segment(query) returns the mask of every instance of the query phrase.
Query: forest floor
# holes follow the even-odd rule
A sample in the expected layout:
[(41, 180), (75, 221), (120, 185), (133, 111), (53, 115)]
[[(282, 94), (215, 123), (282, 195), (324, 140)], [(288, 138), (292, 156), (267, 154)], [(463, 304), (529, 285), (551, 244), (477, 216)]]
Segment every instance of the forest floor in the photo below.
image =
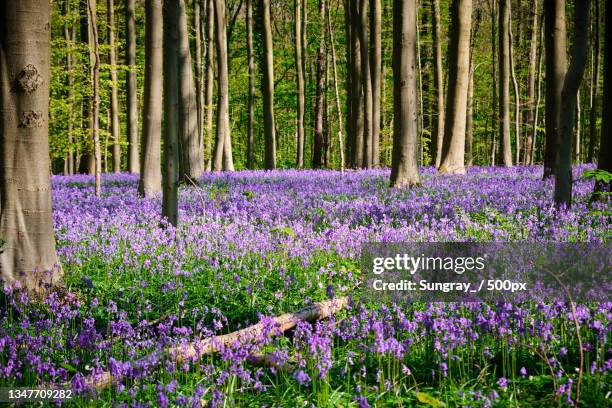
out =
[[(52, 297), (45, 307), (0, 307), (0, 386), (28, 386), (69, 381), (78, 395), (74, 406), (113, 406), (112, 400), (134, 406), (433, 406), (569, 406), (576, 397), (580, 353), (571, 309), (566, 302), (536, 303), (416, 303), (397, 305), (355, 300), (344, 310), (315, 324), (301, 323), (286, 336), (264, 337), (194, 361), (176, 363), (164, 352), (136, 363), (141, 356), (214, 335), (229, 333), (272, 316), (299, 309), (312, 302), (354, 294), (361, 278), (359, 253), (364, 242), (513, 241), (610, 241), (611, 204), (589, 204), (593, 182), (580, 177), (586, 167), (575, 168), (574, 204), (571, 210), (559, 215), (551, 204), (553, 181), (541, 181), (541, 167), (471, 168), (465, 177), (437, 177), (432, 168), (423, 169), (423, 187), (400, 191), (388, 188), (389, 171), (255, 171), (205, 175), (198, 188), (185, 187), (180, 190), (179, 228), (160, 226), (161, 200), (136, 197), (137, 175), (104, 175), (102, 198), (93, 195), (93, 180), (90, 176), (53, 177), (53, 194), (57, 243), (69, 290), (77, 295), (69, 304)], [(576, 316), (585, 350), (581, 397), (584, 406), (606, 406), (612, 389), (611, 323), (612, 303), (578, 304)], [(110, 389), (92, 393), (85, 385), (90, 377), (107, 371), (120, 380)], [(256, 367), (249, 356), (265, 353), (273, 367)], [(14, 302), (9, 294), (3, 304)]]

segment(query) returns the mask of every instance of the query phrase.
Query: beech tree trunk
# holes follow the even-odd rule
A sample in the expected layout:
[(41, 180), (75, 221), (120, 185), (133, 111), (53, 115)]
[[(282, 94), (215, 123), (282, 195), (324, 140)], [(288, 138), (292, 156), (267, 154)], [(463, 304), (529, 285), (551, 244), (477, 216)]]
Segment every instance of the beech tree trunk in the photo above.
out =
[(466, 112), (466, 151), (465, 158), (467, 166), (472, 166), (473, 162), (473, 98), (474, 76), (475, 67), (474, 66), (473, 61), (470, 61), (470, 67), (468, 89), (467, 105)]
[(546, 88), (545, 123), (546, 133), (544, 153), (544, 168), (543, 179), (554, 176), (556, 153), (556, 145), (560, 126), (561, 110), (561, 95), (566, 69), (566, 32), (565, 9), (565, 0), (544, 0), (545, 30), (546, 68)]
[(303, 53), (302, 20), (302, 0), (294, 0), (294, 6), (295, 20), (294, 24), (295, 42), (295, 56), (296, 74), (297, 96), (297, 153), (296, 164), (298, 168), (304, 167), (304, 156), (305, 134), (304, 124), (305, 104), (305, 78), (304, 65), (305, 65)]
[(225, 0), (213, 0), (215, 12), (216, 32), (215, 40), (217, 52), (217, 79), (218, 83), (217, 102), (216, 135), (216, 143), (213, 170), (218, 171), (233, 171), (234, 169), (232, 154), (230, 130), (229, 125), (228, 63), (227, 44), (227, 32)]
[(63, 6), (64, 8), (64, 15), (67, 19), (64, 28), (64, 37), (68, 50), (66, 54), (67, 85), (68, 113), (67, 133), (68, 143), (64, 168), (64, 174), (72, 175), (75, 171), (75, 155), (73, 149), (73, 131), (74, 127), (73, 123), (74, 119), (73, 109), (74, 103), (74, 90), (73, 55), (70, 50), (74, 45), (74, 29), (70, 23), (68, 18), (71, 14), (70, 1), (65, 1)]
[(56, 255), (51, 201), (50, 162), (48, 136), (49, 114), (50, 55), (50, 27), (51, 3), (46, 0), (23, 0), (19, 1), (4, 1), (0, 4), (0, 95), (0, 274), (5, 286), (24, 289), (32, 296), (43, 298), (44, 294), (55, 286), (61, 285), (62, 270)]
[(578, 90), (582, 81), (588, 55), (588, 33), (590, 0), (583, 0), (575, 3), (574, 20), (574, 36), (571, 53), (572, 59), (563, 83), (561, 98), (561, 110), (560, 127), (556, 149), (557, 153), (555, 173), (555, 185), (554, 198), (556, 206), (570, 207), (572, 202), (572, 146)]
[(370, 65), (372, 89), (372, 166), (377, 168), (380, 164), (380, 140), (381, 118), (381, 97), (382, 53), (382, 13), (381, 0), (370, 0), (370, 20), (371, 32), (370, 36), (371, 44)]
[(469, 83), (469, 57), (472, 5), (472, 0), (453, 0), (452, 7), (452, 24), (449, 48), (449, 82), (446, 101), (445, 127), (442, 160), (439, 170), (440, 173), (465, 174), (464, 156), (465, 150), (465, 137), (467, 102), (467, 98)]
[(391, 178), (391, 187), (411, 187), (420, 183), (417, 161), (418, 146), (417, 135), (416, 52), (416, 22), (417, 8), (415, 0), (394, 0), (393, 7), (393, 74), (395, 79), (394, 84), (394, 124)]
[(111, 134), (113, 143), (112, 152), (113, 161), (112, 162), (112, 171), (116, 173), (121, 172), (121, 157), (120, 134), (119, 109), (118, 95), (117, 86), (118, 86), (116, 69), (117, 63), (115, 44), (115, 30), (114, 7), (114, 0), (107, 0), (107, 31), (109, 51), (110, 74), (111, 80), (110, 116), (111, 122)]
[(158, 194), (162, 191), (161, 166), (161, 128), (162, 124), (163, 56), (163, 23), (162, 0), (146, 0), (145, 7), (146, 18), (145, 37), (145, 75), (142, 150), (141, 172), (138, 190), (140, 195), (147, 197)]
[(593, 71), (591, 89), (591, 100), (589, 126), (589, 141), (587, 161), (589, 164), (594, 162), (595, 147), (597, 140), (597, 118), (599, 93), (600, 71), (600, 0), (595, 0), (595, 14), (594, 18), (595, 22), (595, 29), (593, 41), (594, 54)]
[(512, 153), (510, 129), (510, 108), (509, 110), (510, 98), (509, 90), (510, 84), (510, 50), (509, 31), (510, 9), (510, 0), (500, 0), (498, 29), (499, 55), (499, 99), (500, 125), (501, 156), (502, 164), (507, 167), (512, 167)]
[(340, 162), (340, 171), (344, 173), (345, 163), (344, 147), (343, 143), (344, 137), (342, 132), (343, 126), (342, 117), (343, 113), (341, 109), (339, 91), (338, 85), (337, 68), (336, 56), (335, 41), (333, 29), (331, 22), (331, 3), (329, 8), (328, 6), (327, 19), (328, 31), (330, 36), (330, 40), (332, 55), (333, 76), (334, 84), (335, 97), (338, 126), (338, 138)]
[(255, 165), (254, 158), (254, 106), (255, 84), (255, 70), (253, 50), (253, 9), (252, 0), (247, 0), (246, 5), (246, 30), (248, 69), (249, 84), (248, 103), (247, 145), (247, 168), (253, 169)]
[(276, 168), (276, 141), (274, 111), (274, 76), (272, 32), (270, 17), (270, 0), (261, 0), (261, 13), (263, 33), (263, 57), (262, 65), (263, 71), (262, 86), (263, 106), (265, 145), (265, 168), (269, 170)]
[(213, 135), (213, 104), (214, 82), (214, 65), (215, 45), (214, 41), (215, 23), (215, 14), (213, 0), (206, 0), (207, 6), (207, 24), (206, 29), (207, 33), (206, 38), (206, 81), (205, 108), (206, 112), (205, 135), (206, 140), (205, 144), (206, 162), (206, 170), (211, 172), (213, 159), (212, 145)]
[(372, 164), (372, 87), (370, 71), (369, 43), (368, 38), (368, 0), (360, 0), (357, 22), (357, 27), (360, 39), (359, 41), (360, 47), (362, 69), (361, 70), (361, 78), (363, 93), (363, 155), (362, 168), (371, 168)]
[(435, 156), (435, 166), (439, 167), (441, 163), (443, 142), (445, 123), (444, 79), (443, 62), (441, 42), (440, 4), (440, 0), (432, 0), (433, 34), (433, 46), (435, 69), (434, 80), (434, 84), (436, 96), (436, 102), (434, 106), (437, 116), (435, 123), (435, 135), (433, 135), (434, 147), (433, 153)]
[(135, 8), (135, 0), (126, 0), (126, 64), (128, 71), (126, 76), (127, 84), (127, 121), (128, 145), (128, 171), (131, 173), (138, 173), (140, 168), (139, 159), (138, 120), (137, 82), (136, 75), (136, 43)]
[(101, 197), (101, 152), (99, 136), (99, 113), (100, 97), (99, 92), (100, 62), (99, 41), (97, 23), (96, 0), (88, 0), (88, 10), (92, 37), (91, 39), (93, 47), (92, 51), (93, 55), (92, 76), (92, 135), (94, 155), (94, 192), (97, 197)]
[[(93, 144), (91, 138), (92, 121), (91, 98), (89, 95), (83, 95), (82, 100), (82, 123), (80, 127), (85, 135), (84, 145), (81, 150), (81, 157), (77, 157), (78, 167), (78, 172), (82, 174), (94, 174), (94, 168)], [(88, 11), (87, 0), (79, 1), (79, 17), (80, 39), (81, 43), (88, 51), (88, 59), (86, 59), (87, 69), (89, 73), (88, 81), (92, 81), (92, 73), (93, 59), (91, 51), (90, 34), (90, 20)]]
[(357, 1), (347, 0), (351, 4), (349, 9), (350, 13), (349, 20), (350, 28), (350, 41), (351, 67), (350, 71), (351, 79), (351, 121), (352, 121), (350, 138), (353, 138), (353, 149), (352, 167), (359, 168), (363, 166), (364, 148), (364, 98), (362, 94), (363, 89), (362, 72), (363, 57), (361, 53), (361, 43), (359, 27), (359, 5)]
[[(316, 74), (317, 78), (316, 83), (314, 136), (313, 147), (313, 168), (320, 168), (322, 164), (322, 159), (324, 139), (323, 114), (324, 116), (324, 99), (325, 77), (326, 66), (325, 51), (325, 37), (323, 32), (321, 32), (317, 57), (317, 69)], [(321, 23), (325, 21), (325, 11), (326, 7), (325, 0), (319, 0), (319, 15)]]
[(197, 123), (197, 133), (198, 137), (201, 172), (205, 171), (204, 156), (203, 132), (204, 110), (204, 71), (203, 56), (202, 52), (203, 48), (203, 42), (202, 38), (203, 32), (202, 13), (204, 0), (193, 0), (193, 29), (195, 33), (194, 43), (195, 47), (195, 75), (196, 97)]
[[(600, 146), (599, 151), (598, 169), (612, 173), (612, 75), (612, 29), (612, 1), (607, 1), (605, 7), (605, 26), (606, 28), (604, 36), (604, 78), (603, 101), (603, 120), (601, 130)], [(597, 181), (594, 188), (594, 194), (593, 198), (597, 200), (610, 200), (610, 194), (612, 193), (611, 182)]]
[(528, 165), (532, 163), (532, 151), (531, 147), (536, 133), (531, 130), (535, 128), (535, 92), (536, 80), (537, 58), (538, 24), (538, 0), (534, 0), (533, 3), (531, 17), (531, 37), (530, 42), (529, 65), (528, 87), (527, 104), (527, 127), (523, 159), (525, 165)]
[(178, 223), (178, 207), (179, 169), (179, 135), (180, 131), (179, 114), (179, 57), (180, 41), (179, 24), (181, 9), (178, 0), (163, 0), (163, 92), (164, 130), (163, 134), (164, 144), (163, 188), (162, 207), (162, 217), (170, 224), (176, 227)]

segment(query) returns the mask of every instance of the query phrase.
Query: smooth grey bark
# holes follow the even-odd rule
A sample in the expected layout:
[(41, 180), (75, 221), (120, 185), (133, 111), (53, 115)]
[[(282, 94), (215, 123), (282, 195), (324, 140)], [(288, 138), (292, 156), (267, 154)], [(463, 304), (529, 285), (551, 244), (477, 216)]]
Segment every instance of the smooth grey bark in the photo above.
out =
[(264, 124), (265, 146), (265, 168), (269, 170), (276, 168), (276, 134), (274, 112), (274, 74), (272, 32), (270, 17), (270, 0), (261, 0), (261, 13), (263, 33), (263, 43), (262, 66), (263, 70), (262, 83), (263, 108)]
[(575, 121), (575, 115), (578, 91), (582, 81), (588, 55), (588, 31), (590, 4), (590, 0), (583, 0), (575, 3), (573, 43), (571, 53), (571, 62), (564, 79), (561, 97), (561, 110), (560, 127), (556, 147), (557, 155), (556, 159), (554, 201), (557, 206), (569, 208), (572, 202), (572, 143)]
[(464, 156), (465, 150), (465, 137), (467, 102), (467, 98), (469, 82), (470, 38), (472, 6), (472, 0), (453, 0), (452, 7), (452, 22), (448, 61), (449, 67), (449, 80), (446, 103), (445, 127), (442, 160), (439, 170), (440, 173), (465, 174)]
[(467, 166), (472, 166), (473, 162), (473, 97), (474, 77), (475, 69), (473, 61), (471, 59), (470, 66), (467, 101), (466, 114), (466, 125), (465, 158)]
[(111, 134), (113, 143), (112, 148), (112, 170), (116, 173), (120, 172), (121, 162), (120, 130), (118, 92), (117, 89), (118, 86), (116, 69), (117, 65), (117, 60), (115, 46), (115, 27), (114, 4), (114, 0), (107, 0), (107, 32), (109, 51), (110, 74), (111, 80), (110, 116), (111, 122)]
[(589, 140), (587, 160), (588, 163), (593, 163), (595, 152), (595, 147), (598, 135), (597, 134), (597, 120), (598, 108), (600, 73), (601, 56), (600, 49), (600, 0), (595, 0), (595, 14), (594, 18), (595, 22), (593, 41), (594, 56), (592, 82), (591, 87), (591, 103), (589, 115)]
[(218, 83), (217, 100), (216, 133), (216, 139), (215, 154), (213, 166), (214, 171), (234, 171), (229, 122), (229, 94), (227, 39), (226, 10), (224, 0), (213, 0), (215, 13), (216, 33), (215, 39), (217, 56), (217, 79)]
[(24, 0), (20, 1), (4, 1), (0, 3), (0, 93), (0, 275), (7, 287), (22, 288), (35, 298), (43, 299), (45, 294), (56, 286), (60, 286), (63, 273), (56, 254), (51, 200), (50, 161), (48, 137), (49, 111), (50, 62), (51, 58), (50, 32), (51, 3), (46, 0)]
[(531, 11), (531, 34), (530, 43), (529, 66), (527, 105), (526, 137), (524, 149), (523, 160), (524, 164), (528, 165), (532, 163), (532, 150), (531, 148), (535, 134), (532, 130), (535, 126), (535, 94), (536, 84), (537, 54), (538, 32), (539, 32), (538, 23), (539, 16), (538, 7), (539, 0), (533, 0), (533, 3)]
[[(86, 143), (81, 150), (81, 157), (77, 157), (78, 166), (78, 172), (84, 174), (94, 174), (95, 166), (93, 152), (93, 144), (91, 138), (92, 121), (91, 98), (89, 95), (83, 95), (82, 100), (82, 123), (80, 127), (87, 136)], [(87, 1), (79, 1), (79, 17), (80, 39), (81, 44), (88, 50), (88, 57), (86, 60), (86, 67), (89, 73), (88, 82), (92, 80), (92, 76), (93, 58), (92, 53), (89, 15), (87, 5)]]
[(418, 143), (417, 138), (416, 52), (416, 19), (417, 9), (415, 0), (394, 0), (393, 7), (393, 74), (395, 79), (394, 84), (394, 123), (392, 163), (391, 174), (391, 187), (410, 187), (420, 184), (417, 160)]
[(381, 103), (382, 59), (382, 13), (381, 0), (370, 0), (370, 20), (371, 32), (370, 36), (371, 44), (370, 63), (372, 90), (372, 166), (377, 168), (380, 164), (380, 140), (381, 118)]
[(544, 0), (546, 67), (545, 125), (546, 131), (544, 154), (544, 166), (543, 179), (553, 177), (556, 157), (556, 143), (560, 126), (561, 108), (561, 94), (566, 71), (566, 33), (565, 0)]
[(303, 51), (304, 46), (302, 42), (304, 39), (302, 35), (302, 0), (294, 0), (294, 9), (295, 19), (294, 23), (295, 45), (296, 84), (297, 88), (297, 116), (296, 120), (297, 130), (297, 143), (296, 164), (298, 168), (304, 167), (304, 157), (305, 135), (304, 123), (305, 107), (305, 74), (304, 67), (305, 65)]
[(247, 168), (252, 169), (255, 167), (254, 151), (254, 106), (255, 84), (255, 70), (253, 46), (253, 7), (252, 0), (246, 0), (246, 30), (248, 69), (249, 84), (248, 99), (248, 112), (247, 135)]
[(207, 172), (212, 170), (213, 154), (212, 150), (213, 130), (213, 104), (214, 82), (214, 65), (215, 45), (214, 41), (215, 23), (215, 16), (213, 0), (205, 0), (207, 9), (206, 16), (206, 78), (205, 109), (205, 148), (206, 168)]
[(203, 155), (201, 150), (200, 135), (198, 123), (198, 110), (196, 100), (196, 90), (193, 73), (193, 68), (189, 44), (189, 34), (185, 6), (185, 0), (178, 0), (180, 8), (179, 21), (178, 27), (179, 31), (178, 67), (179, 71), (179, 94), (180, 148), (181, 152), (180, 157), (180, 176), (181, 180), (188, 180), (197, 181), (202, 176), (203, 170)]
[[(604, 26), (607, 28), (604, 35), (604, 78), (603, 101), (603, 120), (601, 130), (598, 166), (598, 169), (612, 173), (612, 75), (612, 30), (608, 28), (612, 27), (612, 1), (607, 1), (605, 7), (605, 22)], [(611, 182), (598, 181), (595, 183), (593, 199), (598, 200), (610, 200), (610, 194), (612, 193)]]
[(512, 167), (512, 153), (510, 127), (510, 48), (509, 31), (510, 9), (510, 0), (499, 0), (498, 27), (499, 59), (499, 109), (500, 117), (499, 130), (501, 145), (501, 163), (507, 167)]
[(331, 22), (331, 5), (327, 12), (327, 22), (330, 39), (332, 58), (333, 75), (335, 98), (338, 126), (338, 138), (340, 162), (340, 171), (344, 173), (345, 163), (344, 147), (343, 143), (344, 137), (342, 132), (343, 126), (342, 117), (343, 113), (341, 109), (338, 82), (336, 55), (335, 41), (333, 28)]
[(372, 164), (372, 87), (370, 71), (369, 43), (368, 38), (368, 0), (360, 0), (357, 22), (357, 28), (360, 39), (359, 41), (362, 67), (361, 72), (361, 78), (363, 93), (363, 153), (362, 168), (371, 168)]
[(512, 17), (511, 4), (509, 7), (508, 33), (509, 39), (509, 54), (510, 72), (513, 85), (514, 95), (514, 104), (515, 110), (514, 114), (515, 136), (515, 162), (518, 166), (520, 163), (521, 139), (520, 114), (520, 91), (515, 70), (514, 55), (514, 49), (513, 44), (514, 40), (512, 28)]
[(91, 28), (92, 39), (91, 37), (93, 58), (92, 71), (92, 135), (94, 155), (94, 192), (97, 197), (101, 197), (101, 152), (99, 136), (99, 114), (100, 96), (99, 92), (100, 64), (99, 39), (97, 25), (97, 19), (96, 0), (88, 0), (87, 6)]
[(74, 36), (75, 30), (69, 22), (68, 17), (71, 12), (70, 5), (70, 1), (65, 1), (63, 5), (64, 9), (64, 16), (68, 19), (64, 26), (64, 37), (67, 49), (66, 56), (67, 83), (68, 117), (67, 130), (68, 148), (66, 153), (66, 157), (64, 165), (64, 174), (72, 175), (75, 171), (75, 160), (73, 148), (73, 143), (74, 127), (73, 123), (74, 119), (74, 89), (73, 55), (71, 50), (74, 45)]
[(139, 159), (138, 120), (137, 80), (136, 77), (136, 43), (135, 8), (135, 0), (126, 0), (125, 6), (126, 30), (126, 65), (128, 70), (126, 75), (127, 97), (127, 123), (128, 145), (128, 172), (133, 173), (138, 173), (140, 168)]
[(164, 130), (163, 134), (164, 144), (163, 188), (162, 203), (162, 217), (170, 224), (176, 227), (178, 223), (178, 207), (179, 169), (179, 135), (180, 131), (179, 116), (179, 74), (178, 61), (180, 37), (179, 30), (179, 22), (181, 10), (178, 0), (163, 0), (163, 82)]
[(359, 28), (359, 17), (358, 2), (349, 0), (350, 5), (349, 26), (351, 43), (350, 41), (351, 66), (350, 73), (351, 77), (350, 81), (351, 85), (351, 125), (350, 136), (353, 140), (352, 156), (352, 167), (359, 168), (363, 166), (364, 148), (364, 105), (362, 73), (363, 67), (363, 57), (361, 54), (361, 42)]
[[(314, 130), (313, 153), (312, 160), (313, 168), (320, 168), (322, 165), (322, 159), (324, 140), (324, 128), (323, 124), (324, 118), (324, 96), (326, 63), (325, 54), (325, 37), (323, 32), (321, 32), (317, 57), (316, 82), (315, 108), (314, 117)], [(319, 17), (322, 24), (325, 20), (325, 16), (326, 4), (325, 0), (319, 0)]]
[(435, 134), (433, 138), (435, 149), (435, 166), (439, 168), (442, 157), (442, 152), (445, 123), (444, 79), (443, 63), (441, 39), (440, 4), (440, 0), (432, 0), (433, 34), (433, 46), (435, 70), (434, 79), (434, 83), (436, 98), (435, 109), (437, 113), (437, 119), (435, 122)]
[(163, 62), (163, 23), (162, 0), (146, 0), (145, 5), (146, 22), (145, 29), (145, 71), (143, 125), (141, 169), (140, 179), (138, 189), (139, 194), (146, 197), (156, 195), (162, 191), (161, 160), (161, 132), (162, 120)]
[(201, 170), (203, 172), (205, 168), (204, 159), (203, 127), (204, 113), (204, 75), (203, 52), (203, 42), (202, 38), (203, 30), (202, 13), (204, 0), (193, 0), (193, 29), (195, 33), (194, 43), (195, 49), (195, 75), (196, 97), (197, 123), (197, 129), (199, 148)]

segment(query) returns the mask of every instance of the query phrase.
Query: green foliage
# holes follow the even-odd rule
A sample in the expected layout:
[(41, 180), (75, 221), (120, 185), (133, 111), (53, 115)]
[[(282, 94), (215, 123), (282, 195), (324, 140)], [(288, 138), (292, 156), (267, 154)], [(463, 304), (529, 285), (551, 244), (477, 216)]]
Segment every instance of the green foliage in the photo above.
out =
[(590, 169), (586, 170), (582, 173), (582, 177), (586, 179), (592, 179), (598, 182), (608, 183), (612, 183), (612, 173), (602, 169)]

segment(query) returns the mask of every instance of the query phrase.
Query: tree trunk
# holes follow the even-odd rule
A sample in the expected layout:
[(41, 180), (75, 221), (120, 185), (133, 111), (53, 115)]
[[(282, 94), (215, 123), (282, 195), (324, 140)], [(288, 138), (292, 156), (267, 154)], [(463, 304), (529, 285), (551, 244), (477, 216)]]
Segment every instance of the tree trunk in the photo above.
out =
[(560, 125), (561, 109), (561, 95), (566, 69), (566, 32), (565, 9), (565, 0), (544, 0), (545, 30), (546, 68), (546, 89), (545, 122), (546, 134), (544, 156), (544, 169), (543, 178), (548, 178), (554, 175), (556, 155), (556, 144)]
[(180, 41), (179, 24), (181, 9), (178, 0), (163, 0), (163, 80), (164, 130), (163, 134), (164, 140), (164, 163), (162, 209), (162, 217), (170, 224), (176, 227), (178, 222), (179, 155), (179, 135), (180, 131), (179, 116), (179, 57)]
[(528, 92), (527, 99), (527, 126), (526, 137), (524, 149), (524, 164), (528, 165), (532, 163), (532, 151), (531, 147), (533, 143), (533, 139), (536, 134), (529, 129), (535, 129), (535, 90), (536, 80), (537, 58), (538, 24), (538, 0), (533, 0), (531, 26), (531, 34), (529, 60)]
[(533, 127), (532, 132), (532, 138), (530, 148), (530, 160), (529, 164), (533, 165), (535, 161), (536, 151), (537, 132), (539, 121), (539, 117), (540, 107), (542, 95), (541, 85), (542, 79), (542, 73), (543, 47), (544, 39), (543, 34), (544, 36), (543, 24), (540, 25), (540, 41), (538, 55), (538, 66), (536, 96), (535, 111)]
[(519, 87), (515, 70), (513, 42), (512, 19), (511, 2), (509, 2), (508, 37), (509, 35), (509, 66), (513, 85), (515, 110), (514, 114), (515, 128), (515, 162), (518, 166), (520, 163), (521, 138), (520, 115), (520, 94)]
[(393, 147), (391, 177), (391, 187), (410, 187), (420, 184), (417, 160), (417, 121), (416, 68), (416, 22), (417, 8), (415, 0), (394, 0), (393, 7), (393, 74), (395, 79), (394, 84), (394, 114)]
[[(314, 128), (313, 157), (313, 168), (320, 168), (322, 164), (322, 159), (324, 139), (323, 117), (324, 113), (324, 103), (325, 73), (326, 69), (325, 50), (325, 37), (323, 32), (321, 32), (318, 52), (317, 57), (317, 69), (316, 73), (317, 79), (316, 86)], [(319, 0), (319, 16), (322, 24), (325, 20), (325, 11), (326, 7), (325, 0)]]
[[(612, 26), (612, 1), (607, 1), (605, 7), (605, 22), (604, 26), (607, 28), (604, 35), (604, 79), (603, 102), (603, 120), (601, 130), (601, 135), (599, 152), (598, 169), (612, 174), (612, 69), (612, 30), (608, 29)], [(611, 183), (602, 180), (595, 183), (593, 198), (597, 200), (609, 200), (612, 192)]]
[(595, 0), (595, 31), (593, 41), (594, 54), (595, 54), (594, 60), (591, 90), (592, 91), (591, 100), (589, 126), (589, 141), (587, 161), (589, 163), (593, 163), (597, 138), (597, 118), (599, 93), (600, 71), (600, 0)]
[(163, 73), (163, 23), (162, 0), (146, 0), (145, 7), (146, 18), (145, 35), (145, 75), (142, 150), (141, 172), (138, 190), (140, 195), (147, 197), (158, 194), (162, 191), (161, 178), (161, 141)]
[(248, 99), (248, 113), (247, 136), (247, 168), (253, 169), (255, 165), (254, 158), (254, 105), (255, 83), (255, 70), (253, 50), (253, 9), (252, 0), (247, 0), (246, 7), (246, 25), (248, 69), (249, 84)]
[(435, 123), (435, 134), (433, 137), (435, 148), (433, 154), (435, 154), (435, 166), (439, 167), (441, 163), (443, 141), (445, 125), (445, 112), (444, 89), (444, 77), (441, 38), (440, 7), (440, 0), (432, 0), (433, 32), (433, 46), (435, 69), (434, 84), (436, 95), (436, 100), (435, 109), (437, 113), (437, 119)]
[(380, 164), (380, 140), (381, 118), (381, 91), (382, 59), (382, 13), (381, 0), (370, 0), (370, 20), (371, 32), (370, 37), (371, 41), (370, 68), (371, 72), (372, 94), (372, 166), (377, 168)]
[(499, 129), (501, 145), (501, 156), (502, 164), (507, 167), (512, 166), (512, 153), (510, 129), (509, 91), (510, 79), (510, 60), (509, 51), (510, 47), (509, 34), (510, 6), (510, 0), (500, 0), (498, 30), (499, 56), (499, 95), (500, 129)]
[(359, 36), (359, 41), (362, 67), (360, 76), (362, 84), (363, 94), (363, 155), (362, 168), (371, 168), (372, 164), (372, 88), (370, 72), (369, 46), (368, 35), (368, 0), (359, 0), (359, 9), (357, 19), (357, 29)]
[(74, 29), (68, 21), (71, 13), (70, 8), (70, 1), (64, 1), (64, 15), (67, 21), (64, 26), (64, 38), (66, 42), (66, 46), (67, 50), (66, 57), (67, 83), (68, 116), (67, 131), (68, 144), (64, 169), (64, 174), (72, 175), (75, 171), (75, 160), (73, 148), (74, 140), (73, 141), (74, 101), (74, 90), (73, 55), (71, 50), (74, 45)]
[(203, 32), (202, 13), (203, 7), (202, 3), (206, 0), (193, 0), (193, 28), (195, 32), (194, 44), (195, 46), (195, 73), (196, 95), (197, 125), (197, 131), (199, 147), (198, 148), (200, 159), (201, 172), (205, 170), (203, 151), (204, 153), (203, 134), (204, 106), (204, 71), (202, 48), (202, 36)]
[(46, 0), (3, 1), (0, 6), (0, 107), (0, 276), (7, 287), (21, 287), (34, 296), (41, 299), (53, 287), (61, 284), (62, 270), (56, 254), (51, 199), (50, 162), (48, 136), (50, 67), (50, 29), (51, 3)]
[(91, 28), (93, 50), (92, 81), (92, 136), (94, 151), (94, 192), (97, 197), (101, 197), (101, 153), (99, 135), (99, 112), (100, 98), (99, 91), (100, 61), (99, 42), (97, 26), (96, 0), (88, 0), (88, 10)]
[(131, 173), (138, 173), (140, 168), (139, 161), (138, 121), (137, 81), (136, 78), (136, 43), (135, 8), (135, 0), (126, 0), (126, 63), (128, 71), (126, 76), (127, 82), (127, 117), (128, 149), (128, 171)]
[(215, 39), (217, 52), (217, 77), (218, 85), (216, 131), (216, 143), (213, 170), (218, 171), (233, 171), (234, 169), (232, 154), (230, 129), (229, 124), (228, 65), (227, 40), (226, 15), (225, 0), (213, 0), (214, 4), (216, 27), (217, 27)]
[(362, 71), (363, 56), (361, 54), (361, 43), (359, 27), (359, 17), (358, 2), (349, 0), (351, 4), (349, 21), (350, 25), (350, 37), (351, 41), (350, 46), (350, 51), (352, 64), (351, 69), (351, 99), (352, 103), (351, 108), (351, 120), (352, 122), (351, 129), (352, 134), (348, 136), (353, 138), (353, 154), (352, 163), (353, 167), (358, 168), (362, 167), (364, 154), (364, 98), (362, 94), (363, 90)]
[(572, 143), (578, 90), (582, 81), (588, 55), (588, 31), (590, 0), (583, 0), (575, 3), (574, 30), (574, 36), (571, 53), (572, 57), (571, 62), (564, 79), (561, 97), (561, 111), (560, 126), (556, 149), (557, 153), (555, 173), (555, 185), (554, 198), (556, 206), (570, 208), (572, 200)]
[(328, 31), (330, 36), (330, 40), (332, 55), (333, 76), (335, 96), (336, 108), (338, 123), (338, 141), (339, 145), (340, 167), (340, 171), (344, 173), (345, 161), (343, 141), (343, 135), (342, 131), (343, 127), (342, 117), (343, 113), (341, 109), (339, 91), (338, 86), (337, 69), (336, 56), (335, 41), (333, 29), (331, 22), (331, 3), (329, 8), (328, 6), (327, 19)]
[(469, 83), (469, 56), (472, 4), (472, 0), (453, 0), (452, 7), (452, 22), (451, 37), (449, 47), (449, 82), (446, 101), (445, 127), (443, 149), (442, 162), (439, 168), (439, 173), (460, 174), (465, 174), (464, 158), (467, 98)]
[[(82, 157), (79, 158), (78, 172), (84, 174), (88, 173), (93, 174), (94, 166), (92, 165), (93, 161), (93, 143), (91, 143), (92, 115), (90, 95), (83, 95), (82, 100), (82, 123), (81, 128), (85, 136), (84, 145), (82, 149)], [(90, 25), (87, 1), (84, 0), (79, 2), (79, 19), (80, 37), (81, 43), (87, 50), (86, 69), (90, 72), (87, 81), (92, 81), (92, 73), (91, 69), (93, 65), (93, 60), (91, 51), (90, 36)]]
[(294, 4), (295, 20), (294, 24), (295, 40), (295, 56), (296, 74), (297, 96), (297, 155), (296, 164), (298, 168), (304, 167), (304, 154), (305, 134), (304, 125), (305, 103), (305, 78), (303, 54), (303, 46), (302, 42), (304, 39), (302, 36), (302, 0), (295, 0)]
[(468, 88), (466, 123), (466, 154), (465, 154), (467, 166), (472, 166), (473, 162), (473, 95), (474, 77), (474, 73), (475, 69), (473, 61), (470, 61), (470, 67)]
[(492, 60), (491, 71), (492, 87), (491, 120), (491, 142), (490, 146), (491, 150), (489, 163), (492, 167), (496, 161), (496, 149), (497, 145), (496, 140), (496, 128), (498, 125), (497, 107), (498, 101), (497, 91), (498, 91), (497, 58), (496, 26), (493, 22), (498, 22), (496, 6), (498, 0), (490, 0), (489, 4), (491, 13), (491, 38)]
[(581, 150), (581, 137), (582, 129), (581, 96), (580, 89), (578, 89), (576, 99), (576, 108), (575, 139), (573, 144), (574, 148), (573, 154), (574, 152), (573, 162), (577, 164), (581, 163), (580, 162)]
[(113, 172), (117, 173), (121, 171), (120, 123), (119, 120), (119, 107), (117, 86), (118, 86), (116, 69), (117, 63), (115, 44), (115, 33), (114, 10), (114, 0), (107, 0), (107, 30), (109, 50), (110, 75), (111, 79), (111, 96), (110, 105), (111, 127), (111, 134), (113, 142), (112, 154), (113, 160), (112, 168)]
[(198, 128), (198, 111), (196, 101), (195, 85), (193, 75), (193, 68), (189, 45), (189, 35), (185, 7), (185, 0), (179, 0), (180, 11), (179, 18), (179, 52), (178, 56), (179, 72), (179, 99), (180, 145), (181, 149), (180, 158), (180, 179), (186, 179), (197, 180), (202, 176), (203, 170), (203, 157), (200, 147), (201, 147)]
[(261, 14), (263, 34), (263, 43), (262, 66), (263, 72), (262, 85), (263, 107), (264, 124), (265, 146), (265, 168), (269, 170), (276, 168), (276, 141), (274, 111), (274, 76), (272, 30), (270, 16), (270, 0), (260, 0)]
[(206, 170), (211, 172), (213, 159), (212, 145), (213, 133), (213, 104), (214, 82), (214, 57), (215, 53), (214, 36), (215, 29), (214, 14), (215, 16), (213, 0), (205, 0), (207, 9), (207, 24), (206, 29), (207, 33), (206, 40), (206, 92), (205, 96), (206, 114), (205, 135), (206, 141)]

